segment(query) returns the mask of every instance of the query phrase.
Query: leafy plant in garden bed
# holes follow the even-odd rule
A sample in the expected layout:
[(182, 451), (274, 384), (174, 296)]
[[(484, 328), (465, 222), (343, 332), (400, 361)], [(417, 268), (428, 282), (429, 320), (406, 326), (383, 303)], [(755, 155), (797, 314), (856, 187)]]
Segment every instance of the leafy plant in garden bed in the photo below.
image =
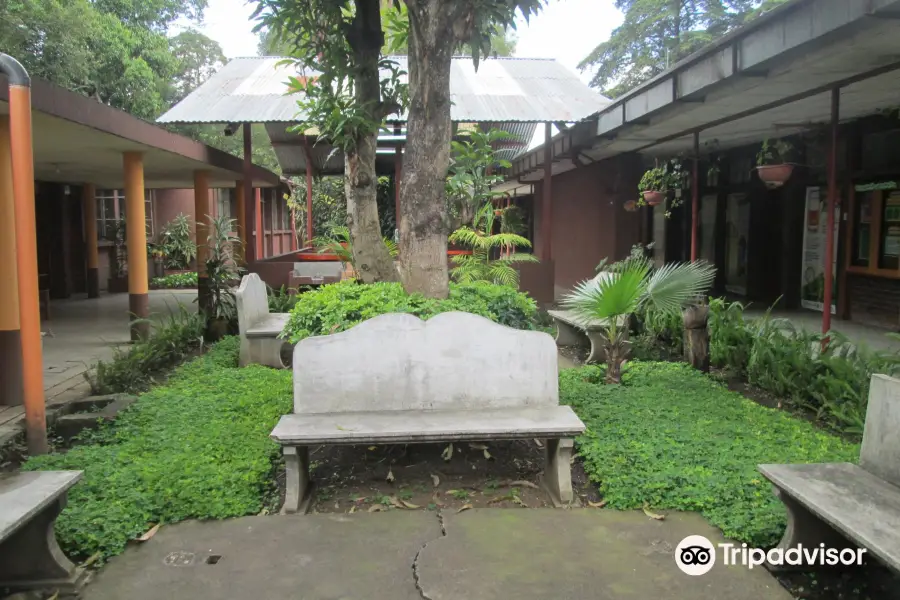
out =
[(219, 519), (259, 513), (273, 484), (273, 464), (279, 447), (267, 437), (279, 417), (291, 409), (291, 372), (253, 366), (237, 369), (238, 338), (226, 338), (204, 355), (178, 368), (166, 384), (143, 395), (112, 424), (82, 436), (80, 443), (64, 454), (52, 454), (29, 459), (24, 470), (84, 469), (84, 479), (69, 492), (69, 504), (56, 522), (56, 534), (65, 552), (79, 559), (99, 553), (104, 558), (120, 553), (128, 542), (158, 523), (170, 523), (186, 519)]
[(157, 248), (163, 257), (165, 269), (182, 270), (187, 269), (191, 262), (197, 255), (197, 246), (192, 238), (193, 228), (190, 217), (181, 213), (163, 227)]
[(151, 280), (150, 285), (152, 289), (184, 289), (197, 288), (198, 284), (198, 274), (195, 272), (189, 272), (185, 273), (174, 273), (160, 277), (156, 277)]
[(115, 348), (113, 360), (107, 361), (100, 360), (84, 374), (93, 394), (98, 395), (127, 392), (132, 393), (146, 390), (164, 370), (169, 369), (200, 348), (203, 341), (203, 336), (206, 325), (204, 316), (187, 310), (179, 304), (179, 310), (161, 323), (152, 323), (151, 335), (145, 340), (140, 340), (125, 349)]
[(387, 313), (409, 313), (426, 319), (442, 312), (461, 311), (482, 315), (507, 326), (523, 329), (535, 329), (537, 309), (535, 302), (525, 294), (507, 286), (501, 286), (487, 283), (451, 284), (449, 298), (442, 300), (430, 299), (418, 294), (407, 295), (399, 283), (358, 284), (352, 280), (335, 283), (301, 294), (291, 313), (290, 319), (282, 335), (292, 343), (313, 335), (325, 335), (345, 330), (365, 320)]
[(685, 364), (632, 362), (624, 374), (622, 385), (603, 385), (603, 368), (589, 367), (564, 371), (560, 374), (560, 401), (573, 407), (588, 429), (578, 440), (578, 450), (590, 479), (598, 484), (609, 507), (620, 509), (650, 508), (697, 511), (727, 536), (754, 546), (767, 546), (777, 542), (785, 526), (784, 508), (771, 493), (771, 485), (755, 470), (758, 463), (856, 462), (860, 447), (847, 442), (785, 412), (761, 406), (724, 387)]

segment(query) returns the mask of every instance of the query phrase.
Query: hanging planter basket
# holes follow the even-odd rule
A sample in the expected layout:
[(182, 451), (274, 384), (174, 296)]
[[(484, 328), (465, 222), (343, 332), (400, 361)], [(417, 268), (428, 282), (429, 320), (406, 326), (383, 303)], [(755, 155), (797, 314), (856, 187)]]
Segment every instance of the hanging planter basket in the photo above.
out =
[(661, 204), (665, 199), (666, 193), (661, 191), (646, 190), (641, 193), (646, 204), (650, 206), (656, 206)]
[(794, 165), (789, 163), (780, 164), (762, 165), (757, 167), (757, 172), (760, 179), (769, 189), (775, 189), (781, 187), (791, 177)]
[(637, 202), (634, 200), (630, 200), (624, 203), (624, 209), (628, 212), (636, 212), (637, 210)]

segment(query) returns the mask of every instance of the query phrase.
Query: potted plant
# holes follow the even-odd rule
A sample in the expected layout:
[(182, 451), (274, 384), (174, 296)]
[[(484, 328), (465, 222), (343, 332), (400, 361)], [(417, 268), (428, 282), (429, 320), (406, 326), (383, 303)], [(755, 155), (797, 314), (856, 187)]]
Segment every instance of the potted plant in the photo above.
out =
[(770, 189), (781, 187), (791, 177), (794, 165), (787, 161), (794, 149), (791, 143), (784, 140), (777, 140), (771, 143), (769, 139), (764, 139), (756, 158), (757, 165), (756, 170), (761, 181)]
[(183, 214), (179, 214), (162, 229), (159, 246), (160, 252), (163, 257), (167, 275), (168, 274), (185, 272), (197, 255), (197, 247), (191, 236), (193, 228), (189, 217)]
[(637, 211), (637, 201), (633, 200), (629, 200), (624, 203), (624, 209), (628, 212), (633, 212)]
[(638, 189), (641, 195), (635, 205), (642, 206), (657, 206), (665, 200), (669, 190), (674, 190), (677, 198), (681, 191), (686, 185), (686, 173), (682, 168), (680, 162), (673, 159), (646, 171), (639, 182)]
[(222, 216), (217, 218), (209, 217), (209, 232), (207, 240), (207, 257), (205, 262), (208, 284), (206, 306), (200, 307), (207, 312), (207, 335), (213, 341), (219, 339), (228, 333), (236, 323), (237, 317), (236, 300), (232, 287), (240, 276), (237, 261), (241, 251), (241, 240), (230, 232), (236, 229), (235, 220)]
[(127, 274), (126, 223), (124, 219), (120, 219), (109, 224), (107, 228), (107, 238), (112, 244), (110, 277), (108, 278), (107, 289), (109, 293), (126, 293), (129, 291)]

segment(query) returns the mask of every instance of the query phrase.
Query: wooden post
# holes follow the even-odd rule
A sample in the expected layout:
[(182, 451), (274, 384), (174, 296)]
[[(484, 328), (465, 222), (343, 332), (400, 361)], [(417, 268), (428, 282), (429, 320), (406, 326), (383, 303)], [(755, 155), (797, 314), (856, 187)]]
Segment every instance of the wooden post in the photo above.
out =
[(255, 260), (260, 260), (265, 257), (264, 246), (265, 230), (262, 216), (261, 199), (261, 189), (257, 187), (254, 191), (254, 203), (255, 225)]
[(552, 260), (552, 139), (552, 125), (548, 121), (545, 125), (544, 164), (544, 174), (541, 204), (541, 212), (542, 216), (541, 229), (542, 245), (541, 260), (546, 262)]
[[(832, 89), (831, 104), (831, 143), (827, 165), (827, 180), (828, 184), (827, 199), (826, 244), (824, 259), (824, 293), (823, 304), (822, 333), (827, 334), (831, 328), (831, 308), (833, 292), (833, 272), (835, 213), (837, 201), (837, 155), (840, 94), (840, 87)], [(828, 340), (823, 340), (824, 345)], [(872, 238), (876, 240), (880, 238)]]
[(82, 212), (84, 225), (86, 254), (86, 285), (88, 298), (99, 298), (99, 260), (96, 209), (96, 189), (93, 183), (85, 183), (82, 189)]
[(304, 145), (306, 169), (306, 245), (310, 247), (314, 235), (313, 220), (313, 174), (312, 155), (307, 138), (304, 133), (303, 141)]
[(210, 307), (209, 286), (209, 279), (206, 267), (206, 261), (208, 257), (209, 213), (209, 200), (210, 196), (209, 181), (209, 172), (205, 170), (195, 170), (194, 175), (195, 240), (197, 247), (198, 301), (198, 309), (202, 311), (208, 311)]
[(692, 181), (691, 233), (690, 260), (694, 263), (698, 258), (699, 198), (699, 131), (695, 131), (693, 135), (693, 158)]
[(252, 199), (254, 198), (252, 171), (252, 132), (250, 123), (243, 123), (242, 129), (243, 141), (243, 184), (245, 204), (244, 219), (244, 225), (247, 237), (244, 244), (245, 262), (248, 266), (257, 259), (256, 244), (251, 242), (250, 236), (251, 232), (255, 231), (254, 220), (256, 213)]
[(0, 115), (0, 263), (4, 271), (4, 284), (0, 286), (0, 405), (21, 405), (23, 401), (23, 379), (19, 306), (19, 293), (17, 279), (16, 254), (16, 232), (12, 159), (10, 141), (10, 124), (8, 115)]
[(143, 161), (142, 153), (137, 152), (124, 152), (123, 159), (125, 186), (127, 253), (128, 269), (129, 309), (131, 316), (131, 340), (144, 339), (149, 335), (150, 327), (147, 321), (149, 317), (148, 272), (145, 209), (145, 195)]
[(682, 314), (684, 327), (683, 348), (685, 361), (703, 372), (709, 372), (709, 345), (708, 316), (709, 308), (707, 304), (700, 306), (691, 306), (684, 309)]
[(237, 214), (237, 221), (238, 235), (245, 253), (242, 257), (246, 262), (246, 248), (249, 243), (246, 208), (246, 192), (243, 179), (235, 182), (235, 210)]

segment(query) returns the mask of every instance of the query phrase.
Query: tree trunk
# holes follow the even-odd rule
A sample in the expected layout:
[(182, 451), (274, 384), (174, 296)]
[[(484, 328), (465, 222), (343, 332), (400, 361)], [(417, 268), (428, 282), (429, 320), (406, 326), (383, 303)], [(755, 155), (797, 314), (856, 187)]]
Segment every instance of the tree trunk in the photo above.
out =
[(408, 49), (409, 91), (408, 132), (400, 191), (401, 215), (400, 241), (401, 278), (408, 293), (419, 292), (430, 298), (446, 298), (448, 294), (447, 233), (448, 226), (446, 213), (445, 184), (450, 158), (451, 124), (450, 73), (452, 56), (457, 37), (462, 37), (462, 32), (454, 32), (454, 26), (462, 26), (463, 21), (457, 13), (463, 3), (440, 0), (409, 0), (407, 4), (410, 24)]
[[(347, 220), (353, 251), (354, 270), (361, 281), (368, 284), (377, 281), (398, 281), (398, 274), (382, 238), (377, 205), (377, 177), (375, 169), (377, 138), (377, 131), (363, 136), (356, 140), (356, 148), (345, 153), (345, 192), (347, 204)], [(357, 0), (357, 12), (351, 24), (348, 40), (353, 50), (355, 62), (354, 82), (356, 100), (360, 106), (367, 106), (373, 121), (381, 121), (390, 109), (381, 103), (380, 80), (378, 61), (380, 50), (384, 42), (378, 0)]]

